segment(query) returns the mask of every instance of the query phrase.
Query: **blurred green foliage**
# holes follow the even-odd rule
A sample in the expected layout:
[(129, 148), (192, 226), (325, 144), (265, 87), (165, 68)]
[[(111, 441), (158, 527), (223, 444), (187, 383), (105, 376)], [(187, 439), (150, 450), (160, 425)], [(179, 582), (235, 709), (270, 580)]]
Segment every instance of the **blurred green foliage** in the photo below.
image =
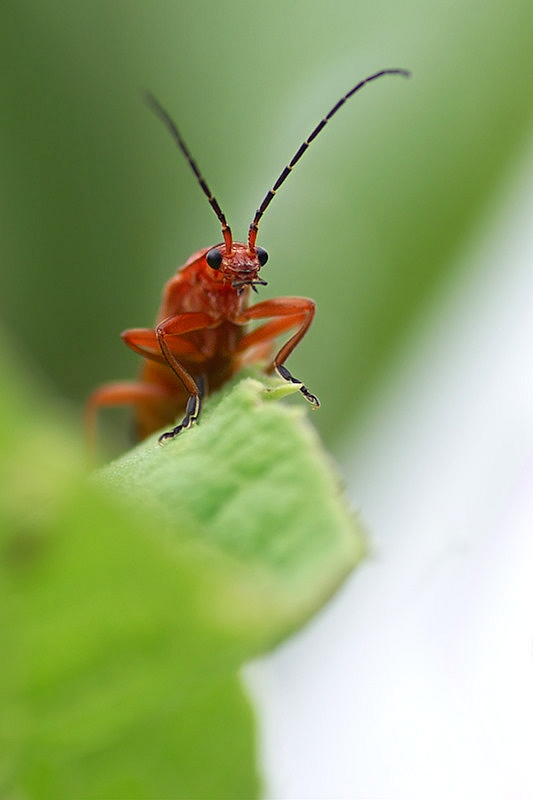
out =
[(529, 0), (463, 2), (411, 0), (328, 4), (277, 0), (262, 3), (155, 0), (91, 0), (82, 4), (58, 0), (5, 0), (0, 6), (0, 127), (2, 263), (0, 275), (0, 310), (23, 357), (66, 397), (79, 402), (98, 381), (135, 375), (139, 360), (121, 344), (117, 334), (126, 327), (152, 324), (164, 280), (195, 250), (220, 240), (218, 223), (167, 132), (143, 105), (138, 90), (148, 88), (170, 109), (239, 238), (244, 237), (258, 202), (306, 135), (337, 98), (361, 78), (382, 67), (411, 68), (414, 78), (381, 80), (354, 98), (313, 146), (265, 215), (258, 240), (272, 255), (264, 274), (270, 285), (261, 295), (302, 294), (318, 300), (317, 322), (290, 361), (324, 403), (314, 420), (329, 437), (362, 408), (424, 301), (437, 290), (519, 149), (531, 124), (533, 60), (533, 6)]
[[(310, 605), (273, 630), (274, 590), (257, 640), (227, 626), (222, 633), (211, 615), (230, 586), (246, 587), (226, 564), (199, 563), (187, 547), (179, 552), (149, 524), (82, 483), (83, 469), (72, 437), (37, 417), (44, 385), (71, 402), (80, 402), (97, 382), (135, 374), (139, 361), (119, 341), (120, 330), (153, 322), (163, 283), (193, 251), (220, 240), (217, 221), (167, 132), (143, 105), (138, 91), (148, 87), (173, 114), (239, 239), (244, 237), (256, 207), (288, 159), (330, 106), (361, 78), (385, 66), (411, 69), (412, 80), (386, 79), (367, 88), (344, 109), (305, 156), (263, 219), (258, 241), (272, 256), (262, 275), (270, 282), (262, 297), (297, 293), (315, 298), (319, 309), (313, 328), (291, 358), (291, 365), (323, 402), (313, 420), (331, 440), (362, 410), (423, 305), (454, 272), (455, 258), (481, 220), (530, 131), (533, 102), (533, 6), (529, 0), (448, 2), (416, 0), (326, 4), (297, 0), (256, 3), (158, 0), (46, 0), (4, 0), (0, 5), (0, 314), (19, 361), (39, 379), (26, 392), (33, 400), (5, 399), (24, 374), (2, 367), (0, 449), (2, 564), (2, 626), (8, 659), (4, 660), (1, 775), (7, 792), (20, 785), (30, 797), (77, 797), (82, 774), (86, 796), (114, 796), (253, 797), (259, 790), (253, 762), (253, 719), (234, 672), (243, 659), (271, 644), (310, 614)], [(179, 521), (194, 539), (203, 521), (188, 513)], [(240, 597), (240, 606), (252, 614), (259, 609)], [(202, 438), (206, 425), (188, 435)]]
[(207, 402), (203, 424), (162, 449), (152, 437), (88, 483), (76, 439), (46, 411), (36, 409), (28, 389), (14, 395), (11, 365), (1, 360), (6, 382), (0, 390), (0, 635), (4, 655), (0, 661), (0, 796), (40, 800), (164, 798), (208, 800), (258, 797), (259, 792), (253, 715), (237, 674), (243, 663), (268, 649), (304, 623), (323, 604), (365, 551), (363, 536), (340, 495), (338, 482), (302, 412), (272, 400), (259, 381), (241, 381), (227, 397)]

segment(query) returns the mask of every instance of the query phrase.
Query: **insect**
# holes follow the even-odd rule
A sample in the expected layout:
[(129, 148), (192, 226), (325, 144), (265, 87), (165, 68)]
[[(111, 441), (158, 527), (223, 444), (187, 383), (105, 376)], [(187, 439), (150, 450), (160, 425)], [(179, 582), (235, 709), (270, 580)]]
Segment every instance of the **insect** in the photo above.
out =
[[(267, 371), (276, 372), (284, 380), (296, 384), (307, 401), (316, 409), (320, 401), (303, 383), (292, 375), (285, 362), (309, 329), (315, 315), (315, 302), (304, 297), (284, 297), (268, 299), (249, 306), (250, 292), (267, 283), (258, 274), (269, 258), (267, 251), (256, 244), (259, 222), (278, 190), (312, 142), (348, 99), (367, 84), (385, 75), (410, 76), (407, 71), (400, 69), (384, 69), (359, 82), (335, 104), (302, 144), (266, 195), (257, 210), (250, 226), (246, 243), (235, 242), (225, 216), (169, 114), (150, 93), (146, 95), (147, 103), (168, 129), (189, 164), (221, 225), (223, 241), (215, 246), (204, 248), (193, 254), (164, 287), (162, 302), (154, 328), (134, 328), (124, 331), (121, 336), (126, 345), (144, 358), (139, 380), (132, 382), (113, 382), (96, 389), (88, 398), (86, 410), (89, 433), (94, 442), (97, 410), (102, 406), (133, 405), (138, 438), (142, 439), (165, 426), (174, 426), (158, 438), (160, 443), (172, 439), (182, 431), (191, 427), (199, 417), (204, 396), (221, 386), (245, 364), (268, 361)], [(275, 338), (291, 331), (291, 335), (276, 353), (274, 347)], [(250, 331), (249, 324), (259, 320), (259, 326)]]

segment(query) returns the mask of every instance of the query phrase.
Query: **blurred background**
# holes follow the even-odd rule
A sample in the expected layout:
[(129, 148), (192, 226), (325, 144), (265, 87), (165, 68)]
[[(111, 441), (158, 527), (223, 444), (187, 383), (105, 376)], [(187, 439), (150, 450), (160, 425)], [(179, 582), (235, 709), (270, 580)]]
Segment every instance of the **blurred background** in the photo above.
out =
[(347, 585), (341, 595), (306, 632), (247, 673), (261, 716), (265, 776), (271, 797), (377, 797), (470, 796), (477, 790), (487, 796), (530, 796), (533, 789), (526, 756), (532, 751), (533, 601), (531, 594), (531, 452), (533, 448), (530, 286), (532, 200), (533, 6), (526, 0), (475, 2), (343, 2), (183, 3), (176, 0), (86, 2), (5, 0), (0, 6), (0, 227), (1, 231), (0, 306), (2, 328), (21, 365), (74, 417), (87, 393), (101, 381), (135, 376), (140, 361), (118, 339), (122, 329), (153, 324), (163, 284), (195, 250), (220, 241), (218, 222), (167, 132), (143, 104), (139, 90), (150, 89), (173, 115), (238, 238), (244, 238), (255, 209), (282, 168), (324, 113), (360, 79), (382, 68), (410, 68), (412, 79), (384, 78), (357, 94), (314, 144), (266, 213), (257, 240), (270, 254), (263, 297), (290, 294), (313, 297), (319, 308), (313, 328), (291, 358), (291, 367), (323, 401), (313, 420), (337, 457), (374, 542), (374, 557)]

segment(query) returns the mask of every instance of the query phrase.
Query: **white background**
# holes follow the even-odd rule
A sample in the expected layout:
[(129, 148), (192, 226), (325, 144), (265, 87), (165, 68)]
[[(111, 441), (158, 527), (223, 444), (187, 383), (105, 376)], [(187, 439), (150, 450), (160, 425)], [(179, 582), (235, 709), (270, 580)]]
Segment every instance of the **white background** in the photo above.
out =
[(355, 572), (329, 606), (302, 632), (270, 656), (247, 667), (246, 678), (258, 710), (267, 797), (277, 800), (307, 800), (313, 798), (533, 798), (533, 156), (532, 152), (510, 182), (504, 203), (485, 219), (482, 233), (458, 266), (459, 281), (446, 289), (418, 325), (400, 366), (390, 378), (342, 466), (354, 505), (360, 508), (373, 545), (373, 555)]

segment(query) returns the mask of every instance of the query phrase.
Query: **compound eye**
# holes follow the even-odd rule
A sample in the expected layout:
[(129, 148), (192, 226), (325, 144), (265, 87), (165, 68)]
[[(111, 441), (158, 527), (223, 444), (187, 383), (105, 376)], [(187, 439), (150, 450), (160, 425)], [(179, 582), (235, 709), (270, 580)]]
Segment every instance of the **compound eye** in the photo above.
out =
[(221, 266), (223, 257), (221, 252), (218, 248), (213, 248), (207, 252), (206, 257), (207, 264), (214, 270), (218, 270)]
[(269, 256), (267, 251), (261, 247), (257, 247), (256, 250), (258, 259), (261, 266), (264, 266), (268, 260)]

